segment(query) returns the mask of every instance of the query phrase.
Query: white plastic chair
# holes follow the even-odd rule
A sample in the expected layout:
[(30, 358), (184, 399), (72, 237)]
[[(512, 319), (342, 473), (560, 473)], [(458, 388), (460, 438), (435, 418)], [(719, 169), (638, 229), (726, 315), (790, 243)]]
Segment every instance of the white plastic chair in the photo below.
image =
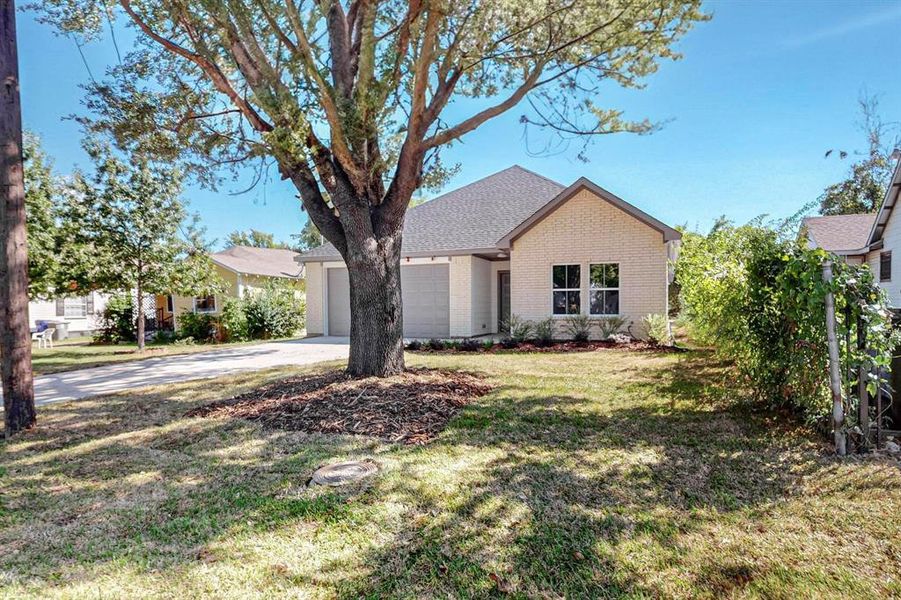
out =
[(53, 348), (53, 342), (52, 338), (55, 333), (55, 328), (48, 328), (43, 331), (32, 333), (32, 341), (38, 341), (38, 348)]

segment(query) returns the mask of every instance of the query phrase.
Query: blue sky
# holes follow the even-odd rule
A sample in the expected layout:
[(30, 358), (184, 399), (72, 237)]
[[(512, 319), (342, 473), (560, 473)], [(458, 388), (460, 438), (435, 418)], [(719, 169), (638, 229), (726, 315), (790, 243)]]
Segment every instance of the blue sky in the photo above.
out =
[[(606, 89), (595, 102), (605, 107), (625, 109), (627, 117), (667, 122), (663, 130), (648, 136), (621, 134), (599, 138), (587, 148), (588, 163), (577, 160), (578, 145), (549, 157), (530, 154), (516, 109), (475, 131), (445, 153), (445, 162), (461, 164), (460, 172), (445, 187), (449, 190), (516, 163), (568, 185), (582, 174), (669, 224), (706, 228), (721, 214), (741, 223), (764, 213), (779, 217), (788, 216), (816, 198), (825, 186), (842, 178), (849, 164), (823, 156), (827, 148), (864, 149), (864, 138), (856, 128), (858, 95), (865, 89), (880, 96), (883, 118), (901, 121), (901, 79), (898, 75), (898, 32), (901, 28), (901, 1), (739, 1), (709, 2), (713, 19), (692, 31), (679, 46), (685, 57), (680, 62), (664, 63), (643, 90)], [(61, 173), (87, 162), (79, 144), (79, 128), (63, 117), (82, 111), (80, 86), (89, 76), (73, 40), (58, 36), (23, 12), (18, 22), (24, 126), (40, 134)], [(184, 192), (192, 210), (199, 213), (211, 236), (222, 241), (229, 231), (254, 227), (285, 239), (300, 230), (306, 218), (292, 189), (276, 179), (238, 196), (229, 194), (242, 186), (226, 185), (216, 193), (192, 187)], [(97, 78), (116, 56), (110, 39), (83, 48), (88, 67)], [(539, 131), (529, 131), (533, 151), (545, 139)], [(119, 36), (119, 46), (128, 44), (127, 34)]]

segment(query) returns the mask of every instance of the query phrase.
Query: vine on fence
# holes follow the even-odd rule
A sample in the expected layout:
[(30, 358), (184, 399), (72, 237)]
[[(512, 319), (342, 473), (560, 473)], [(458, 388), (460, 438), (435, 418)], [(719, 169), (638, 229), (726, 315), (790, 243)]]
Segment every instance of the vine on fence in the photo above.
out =
[[(822, 269), (824, 261), (836, 258), (819, 249), (811, 249), (781, 229), (768, 227), (759, 222), (737, 227), (721, 221), (708, 235), (685, 233), (677, 270), (681, 304), (694, 338), (715, 347), (722, 356), (732, 359), (757, 397), (775, 407), (790, 407), (815, 420), (829, 414), (828, 356), (825, 325), (825, 296), (828, 291), (834, 292), (839, 340), (855, 340), (841, 347), (846, 390), (855, 384), (859, 366), (864, 368), (870, 393), (875, 393), (881, 371), (888, 367), (899, 336), (893, 330), (884, 294), (867, 265), (852, 265), (836, 259), (832, 284), (824, 283)], [(862, 349), (857, 346), (858, 326), (866, 341)]]

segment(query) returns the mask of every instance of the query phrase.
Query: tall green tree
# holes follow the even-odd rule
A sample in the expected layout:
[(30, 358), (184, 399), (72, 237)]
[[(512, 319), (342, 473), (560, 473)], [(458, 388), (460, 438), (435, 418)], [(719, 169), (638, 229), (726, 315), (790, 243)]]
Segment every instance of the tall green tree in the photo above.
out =
[(301, 231), (298, 235), (294, 236), (297, 240), (296, 249), (302, 252), (321, 246), (324, 242), (324, 238), (312, 220), (308, 219)]
[(695, 23), (705, 19), (700, 0), (652, 0), (647, 2), (491, 0), (325, 0), (318, 2), (259, 0), (204, 1), (200, 0), (43, 0), (47, 18), (65, 31), (91, 36), (101, 31), (105, 12), (117, 8), (138, 30), (138, 49), (110, 71), (108, 80), (93, 87), (88, 106), (97, 114), (91, 126), (112, 131), (123, 146), (148, 146), (162, 159), (184, 159), (203, 177), (210, 177), (210, 166), (255, 161), (273, 164), (297, 189), (304, 208), (320, 232), (343, 255), (350, 277), (351, 345), (347, 371), (359, 375), (388, 375), (404, 369), (400, 263), (404, 217), (413, 193), (421, 187), (435, 187), (447, 172), (440, 159), (441, 149), (530, 98), (523, 122), (578, 140), (615, 132), (649, 132), (653, 124), (624, 120), (622, 111), (600, 105), (609, 86), (640, 87), (662, 59), (680, 58), (673, 46)]
[(125, 163), (107, 145), (89, 142), (86, 149), (94, 162), (94, 172), (89, 175), (76, 173), (73, 193), (68, 204), (66, 218), (82, 225), (77, 242), (85, 251), (93, 254), (95, 259), (90, 269), (79, 274), (80, 278), (71, 280), (73, 289), (97, 288), (109, 291), (134, 291), (136, 296), (137, 334), (139, 349), (143, 350), (145, 335), (144, 294), (168, 294), (197, 295), (216, 291), (217, 282), (213, 267), (195, 222), (190, 221), (180, 197), (182, 177), (176, 170), (140, 155), (133, 156)]
[[(880, 207), (892, 175), (894, 165), (893, 154), (899, 143), (898, 123), (884, 121), (880, 115), (878, 97), (870, 95), (862, 94), (858, 101), (861, 118), (858, 124), (867, 139), (867, 150), (862, 153), (852, 154), (860, 157), (849, 166), (848, 176), (843, 180), (827, 187), (819, 198), (821, 215), (831, 215), (869, 213), (876, 212)], [(838, 156), (843, 159), (853, 155), (846, 151), (839, 151)], [(831, 150), (826, 153), (827, 158), (835, 152)]]
[(247, 246), (261, 248), (289, 248), (288, 244), (276, 241), (273, 234), (253, 229), (243, 231), (233, 231), (227, 236), (226, 243), (230, 246)]
[(24, 171), (28, 243), (29, 293), (30, 298), (51, 296), (59, 283), (59, 251), (60, 241), (58, 216), (60, 204), (63, 194), (63, 186), (58, 177), (54, 175), (51, 162), (41, 146), (39, 138), (35, 135), (26, 132), (24, 136)]

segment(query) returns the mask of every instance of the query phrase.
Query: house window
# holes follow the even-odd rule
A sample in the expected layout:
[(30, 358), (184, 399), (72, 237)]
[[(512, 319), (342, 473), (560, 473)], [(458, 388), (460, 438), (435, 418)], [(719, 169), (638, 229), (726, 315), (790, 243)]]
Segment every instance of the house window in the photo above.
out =
[(891, 280), (892, 252), (890, 251), (880, 253), (880, 268), (879, 277), (881, 282), (886, 282)]
[(590, 315), (619, 315), (619, 265), (614, 263), (590, 264), (590, 280), (589, 284), (590, 310)]
[(580, 265), (553, 265), (552, 270), (552, 306), (554, 315), (566, 315), (577, 314), (581, 313), (580, 290)]
[(86, 317), (88, 313), (87, 303), (87, 297), (81, 297), (65, 298), (63, 304), (64, 309), (63, 316), (67, 318), (82, 318)]
[(173, 296), (169, 294), (166, 298), (166, 308), (169, 313), (175, 312), (174, 311), (174, 305)]
[(216, 307), (215, 296), (209, 295), (211, 296), (199, 296), (194, 298), (194, 313), (212, 313), (216, 311)]

